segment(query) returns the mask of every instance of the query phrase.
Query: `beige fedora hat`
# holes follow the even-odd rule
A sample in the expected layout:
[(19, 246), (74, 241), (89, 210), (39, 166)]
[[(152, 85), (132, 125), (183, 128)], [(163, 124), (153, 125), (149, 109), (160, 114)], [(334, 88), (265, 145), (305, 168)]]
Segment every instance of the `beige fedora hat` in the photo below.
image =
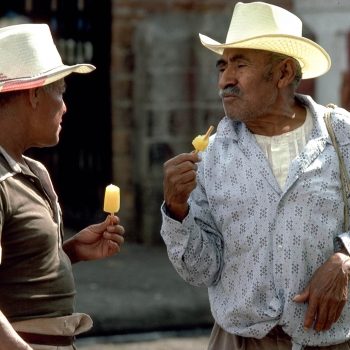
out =
[(41, 86), (46, 85), (62, 78), (72, 73), (89, 73), (95, 69), (94, 65), (88, 64), (64, 65), (52, 38), (51, 32), (47, 24), (19, 24), (0, 28), (0, 92), (28, 89)]
[(328, 54), (321, 46), (309, 39), (302, 36), (302, 22), (297, 16), (286, 10), (277, 6), (262, 2), (245, 3), (239, 2), (235, 6), (225, 43), (220, 43), (204, 35), (199, 34), (202, 44), (209, 49), (219, 54), (223, 53), (224, 49), (231, 48), (258, 49), (280, 53), (297, 59), (302, 67), (303, 79), (314, 78), (319, 76), (327, 72), (331, 65), (331, 60)]

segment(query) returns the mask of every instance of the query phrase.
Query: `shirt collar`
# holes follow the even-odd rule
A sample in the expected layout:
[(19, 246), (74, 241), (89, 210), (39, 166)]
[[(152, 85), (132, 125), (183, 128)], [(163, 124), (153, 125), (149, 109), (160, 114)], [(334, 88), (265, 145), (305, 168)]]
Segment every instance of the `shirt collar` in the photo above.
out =
[(0, 148), (0, 152), (4, 157), (8, 163), (12, 171), (13, 171), (17, 173), (21, 173), (22, 171), (20, 164), (11, 157), (5, 150), (1, 145)]

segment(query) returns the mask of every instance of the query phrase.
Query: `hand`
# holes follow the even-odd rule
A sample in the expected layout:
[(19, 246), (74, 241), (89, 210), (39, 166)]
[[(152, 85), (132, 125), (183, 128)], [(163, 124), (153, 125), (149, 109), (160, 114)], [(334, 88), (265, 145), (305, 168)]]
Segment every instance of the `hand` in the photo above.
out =
[(330, 329), (333, 323), (337, 321), (347, 300), (350, 265), (350, 257), (342, 253), (335, 253), (321, 266), (316, 270), (312, 277), (310, 282), (302, 292), (294, 297), (292, 301), (299, 302), (309, 302), (304, 320), (304, 326), (307, 330), (312, 327), (317, 331), (324, 331)]
[(71, 259), (72, 263), (83, 260), (95, 260), (108, 257), (120, 252), (120, 248), (124, 241), (124, 227), (119, 225), (119, 218), (116, 216), (107, 216), (106, 220), (102, 223), (91, 225), (82, 230), (64, 243), (64, 250)]
[(164, 179), (163, 183), (164, 195), (164, 199), (168, 209), (172, 217), (180, 221), (184, 219), (188, 212), (188, 204), (187, 202), (190, 194), (196, 186), (196, 173), (197, 167), (196, 162), (200, 161), (198, 154), (193, 152), (194, 153), (187, 153), (181, 154), (167, 161), (164, 165)]

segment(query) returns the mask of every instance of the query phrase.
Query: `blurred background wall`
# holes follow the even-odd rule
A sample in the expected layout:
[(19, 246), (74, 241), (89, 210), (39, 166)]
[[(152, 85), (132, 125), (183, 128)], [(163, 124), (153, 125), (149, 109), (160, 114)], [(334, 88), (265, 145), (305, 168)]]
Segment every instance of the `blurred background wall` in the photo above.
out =
[[(68, 88), (66, 96), (68, 111), (64, 121), (60, 144), (50, 149), (33, 150), (29, 153), (44, 162), (50, 170), (64, 211), (64, 219), (67, 226), (77, 228), (103, 218), (102, 205), (105, 186), (112, 182), (121, 188), (121, 209), (119, 215), (128, 233), (128, 240), (144, 244), (157, 244), (161, 242), (159, 232), (161, 219), (160, 208), (162, 201), (162, 164), (173, 155), (192, 150), (191, 142), (194, 136), (204, 133), (210, 124), (216, 126), (223, 114), (217, 92), (215, 63), (218, 57), (200, 45), (198, 32), (224, 42), (235, 1), (225, 0), (1, 0), (0, 5), (0, 25), (26, 22), (45, 22), (50, 25), (63, 60), (68, 64), (83, 62), (95, 64), (98, 68), (95, 72), (86, 76), (71, 76), (67, 78)], [(319, 79), (303, 81), (299, 92), (307, 93), (323, 104), (330, 102), (350, 108), (349, 72), (350, 2), (346, 0), (283, 0), (270, 2), (293, 11), (304, 21), (304, 35), (320, 43), (332, 55), (333, 65), (331, 71)]]

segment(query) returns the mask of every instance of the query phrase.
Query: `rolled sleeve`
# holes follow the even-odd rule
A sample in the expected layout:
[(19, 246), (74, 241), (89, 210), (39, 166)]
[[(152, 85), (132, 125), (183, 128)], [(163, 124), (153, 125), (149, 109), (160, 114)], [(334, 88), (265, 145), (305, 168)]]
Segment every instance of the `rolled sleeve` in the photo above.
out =
[(346, 232), (339, 234), (336, 238), (335, 236), (334, 244), (334, 248), (335, 252), (338, 252), (344, 249), (345, 247), (345, 249), (350, 256), (350, 232)]

